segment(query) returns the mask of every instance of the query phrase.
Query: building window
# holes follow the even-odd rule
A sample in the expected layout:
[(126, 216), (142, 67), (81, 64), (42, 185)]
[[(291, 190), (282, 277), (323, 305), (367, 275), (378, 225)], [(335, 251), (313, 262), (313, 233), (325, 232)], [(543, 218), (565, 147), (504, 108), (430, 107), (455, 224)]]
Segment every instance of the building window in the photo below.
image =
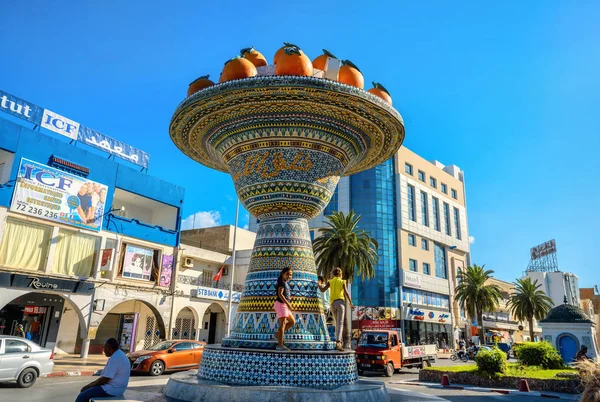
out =
[(448, 202), (443, 204), (444, 212), (445, 231), (447, 235), (451, 236), (452, 233), (451, 230), (450, 211)]
[(441, 183), (441, 191), (445, 194), (447, 194), (448, 188), (447, 190), (447, 185), (443, 183)]
[(56, 240), (56, 247), (53, 262), (52, 272), (59, 274), (82, 277), (88, 277), (92, 276), (93, 270), (97, 257), (100, 244), (100, 238), (76, 232), (65, 230), (60, 230)]
[(428, 263), (423, 263), (423, 273), (429, 275), (430, 275), (431, 271), (430, 273), (430, 264)]
[(410, 175), (413, 175), (413, 166), (407, 163), (405, 163), (405, 172)]
[(7, 219), (4, 229), (4, 233), (0, 245), (0, 266), (23, 269), (24, 270), (43, 271), (44, 269), (52, 231), (51, 226), (40, 225), (19, 220)]
[(122, 263), (120, 271), (120, 276), (124, 278), (148, 281), (155, 281), (159, 276), (158, 272), (159, 268), (159, 251), (131, 244), (123, 244), (121, 252)]
[(446, 258), (445, 254), (445, 250), (442, 246), (437, 243), (434, 243), (434, 249), (435, 269), (435, 273), (437, 278), (447, 279)]
[(410, 271), (417, 272), (418, 272), (418, 270), (417, 261), (413, 259), (409, 259), (409, 261)]
[(452, 198), (457, 199), (457, 191), (455, 189), (451, 189), (451, 194)]
[(408, 215), (410, 220), (415, 221), (416, 221), (415, 204), (415, 190), (414, 186), (409, 185), (407, 186), (408, 200)]
[(456, 233), (456, 238), (459, 240), (461, 240), (461, 231), (460, 218), (460, 214), (459, 209), (455, 207), (454, 210), (454, 221)]
[(402, 299), (403, 299), (403, 302), (426, 306), (439, 307), (437, 308), (448, 309), (449, 307), (449, 296), (421, 290), (409, 288), (404, 288)]
[(436, 188), (437, 188), (437, 181), (434, 177), (430, 177), (430, 183), (431, 187)]
[(418, 172), (418, 179), (423, 182), (426, 182), (426, 176), (425, 172), (424, 172), (420, 170)]
[(422, 249), (425, 250), (429, 250), (429, 243), (427, 239), (422, 239)]
[(410, 246), (416, 246), (416, 240), (415, 235), (411, 234), (408, 234), (408, 242)]
[(440, 231), (440, 216), (439, 205), (439, 201), (436, 197), (432, 197), (432, 205), (433, 217), (434, 229), (438, 231)]
[(422, 224), (426, 226), (429, 226), (429, 221), (428, 202), (428, 198), (426, 193), (422, 191), (421, 192), (421, 206), (422, 220)]

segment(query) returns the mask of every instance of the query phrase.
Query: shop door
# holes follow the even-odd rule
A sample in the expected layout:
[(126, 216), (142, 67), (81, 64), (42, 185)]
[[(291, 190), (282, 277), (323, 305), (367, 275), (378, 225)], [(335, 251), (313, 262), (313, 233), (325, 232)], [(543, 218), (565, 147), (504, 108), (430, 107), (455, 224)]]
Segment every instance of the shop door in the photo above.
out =
[(215, 342), (216, 331), (217, 323), (217, 319), (218, 313), (212, 313), (211, 311), (210, 316), (209, 325), (208, 344), (214, 344)]
[(123, 314), (120, 329), (119, 340), (121, 350), (127, 353), (134, 351), (135, 345), (136, 334), (138, 314)]

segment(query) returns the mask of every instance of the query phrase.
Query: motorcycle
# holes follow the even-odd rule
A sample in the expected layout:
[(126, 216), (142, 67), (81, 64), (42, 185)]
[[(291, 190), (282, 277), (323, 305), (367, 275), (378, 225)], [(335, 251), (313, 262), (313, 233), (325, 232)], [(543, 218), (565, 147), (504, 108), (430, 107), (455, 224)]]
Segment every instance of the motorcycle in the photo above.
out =
[(466, 362), (470, 359), (469, 358), (466, 352), (462, 350), (458, 350), (453, 353), (450, 358), (451, 358), (452, 361), (455, 361), (459, 359), (464, 362)]

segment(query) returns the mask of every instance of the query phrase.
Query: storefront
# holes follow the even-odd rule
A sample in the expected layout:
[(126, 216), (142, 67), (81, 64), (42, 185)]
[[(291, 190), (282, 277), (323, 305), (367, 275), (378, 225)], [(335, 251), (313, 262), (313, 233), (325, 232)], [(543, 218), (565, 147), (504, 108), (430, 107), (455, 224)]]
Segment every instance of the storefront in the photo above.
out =
[(57, 343), (61, 323), (68, 321), (69, 331), (76, 339), (80, 334), (78, 330), (86, 327), (81, 309), (77, 304), (89, 303), (95, 286), (90, 282), (68, 280), (0, 272), (0, 335), (16, 335), (17, 329), (21, 326), (27, 338), (37, 343), (43, 347), (53, 348)]
[(452, 323), (450, 313), (445, 311), (436, 311), (422, 308), (408, 307), (405, 310), (404, 331), (405, 329), (405, 341), (407, 345), (412, 345), (435, 344), (440, 348), (444, 349), (450, 347), (452, 343)]

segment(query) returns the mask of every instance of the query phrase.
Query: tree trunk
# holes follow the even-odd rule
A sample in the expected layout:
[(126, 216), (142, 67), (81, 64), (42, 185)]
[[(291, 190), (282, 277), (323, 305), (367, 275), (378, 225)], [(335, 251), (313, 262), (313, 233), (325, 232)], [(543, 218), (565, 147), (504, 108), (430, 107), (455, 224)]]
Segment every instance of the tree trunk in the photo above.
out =
[(480, 328), (479, 333), (480, 345), (485, 345), (485, 332), (483, 324), (482, 312), (477, 311), (477, 318), (478, 324)]
[(533, 317), (528, 317), (529, 323), (530, 341), (533, 342), (534, 342), (534, 336), (533, 321)]

